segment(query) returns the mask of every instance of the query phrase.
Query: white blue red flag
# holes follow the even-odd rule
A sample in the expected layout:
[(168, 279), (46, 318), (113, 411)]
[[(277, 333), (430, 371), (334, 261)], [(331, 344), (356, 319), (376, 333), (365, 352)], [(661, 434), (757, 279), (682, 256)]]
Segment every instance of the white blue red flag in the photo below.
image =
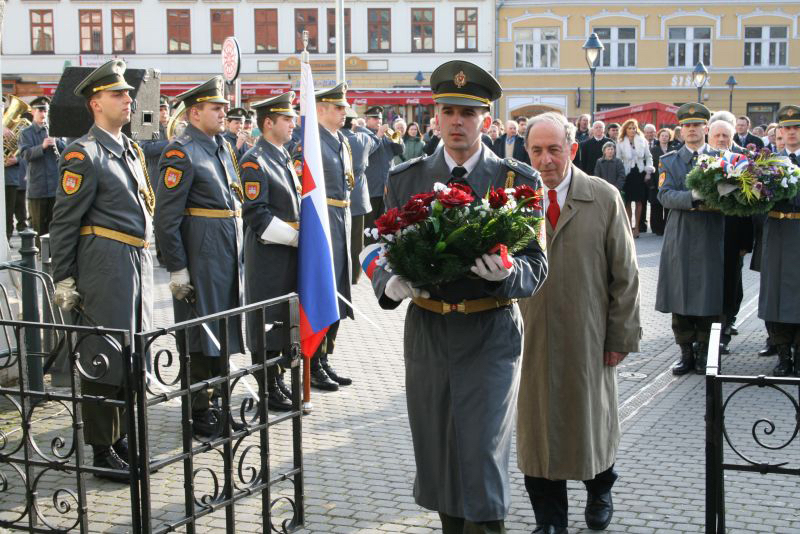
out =
[(385, 248), (383, 244), (379, 243), (375, 243), (366, 246), (359, 255), (359, 260), (362, 270), (371, 281), (375, 269), (380, 264), (381, 256)]
[(339, 319), (339, 314), (327, 204), (314, 92), (314, 85), (310, 64), (301, 63), (300, 103), (302, 127), (302, 152), (303, 162), (298, 261), (299, 266), (298, 290), (300, 310), (300, 332), (302, 352), (305, 357), (311, 358), (319, 346), (330, 325)]

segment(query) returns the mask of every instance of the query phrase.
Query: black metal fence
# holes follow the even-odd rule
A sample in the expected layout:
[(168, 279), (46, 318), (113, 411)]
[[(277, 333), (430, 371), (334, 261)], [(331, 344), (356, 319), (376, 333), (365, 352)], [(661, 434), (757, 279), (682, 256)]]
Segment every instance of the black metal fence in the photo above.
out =
[[(0, 353), (0, 369), (15, 368), (20, 378), (15, 386), (0, 387), (0, 527), (16, 531), (51, 533), (112, 531), (144, 533), (187, 532), (293, 532), (304, 525), (301, 388), (298, 302), (294, 294), (143, 333), (89, 326), (79, 326), (19, 319), (0, 313), (0, 327), (5, 335), (7, 348)], [(111, 472), (94, 466), (83, 436), (83, 409), (89, 402), (126, 409), (130, 483), (122, 485), (91, 476)], [(286, 343), (280, 355), (268, 359), (229, 354), (226, 341), (228, 329), (240, 326), (249, 313), (264, 325), (265, 310), (281, 306), (286, 320), (269, 326), (283, 330)], [(210, 325), (220, 333), (220, 365), (215, 377), (196, 383), (190, 382), (192, 359), (184, 348), (189, 335), (213, 335)], [(292, 410), (278, 415), (269, 413), (266, 399), (267, 369), (279, 363), (291, 373)], [(219, 428), (210, 438), (193, 437), (192, 395), (204, 387), (219, 392), (214, 408)], [(16, 262), (0, 266), (41, 282), (39, 286), (23, 281), (23, 299), (48, 306), (53, 285), (48, 276)], [(84, 393), (82, 385), (103, 378), (112, 365), (122, 365), (122, 395), (112, 398)], [(110, 351), (81, 357), (81, 349), (101, 337)], [(59, 386), (43, 375), (60, 359), (63, 374)], [(0, 312), (9, 307), (9, 292), (0, 285)], [(60, 320), (60, 311), (48, 307), (43, 310), (49, 319)], [(22, 305), (32, 316), (40, 314), (30, 301)], [(265, 335), (254, 352), (264, 355)]]
[[(800, 476), (800, 469), (796, 455), (792, 456), (792, 444), (800, 446), (800, 378), (783, 378), (759, 376), (722, 375), (719, 351), (720, 324), (714, 324), (711, 334), (706, 375), (706, 534), (722, 534), (726, 532), (725, 521), (725, 473), (734, 471), (766, 474), (778, 474)], [(750, 421), (743, 420), (741, 410), (729, 413), (737, 399), (749, 394), (763, 394), (767, 392), (773, 393), (774, 397), (787, 404), (793, 412), (794, 417), (784, 417), (781, 423), (789, 427), (778, 433), (781, 426), (775, 422), (775, 413), (757, 417), (747, 432), (734, 432), (733, 427), (740, 429)], [(725, 454), (729, 449), (732, 460), (726, 460)], [(747, 441), (736, 439), (749, 434)], [(777, 459), (772, 458), (780, 454), (784, 455)]]

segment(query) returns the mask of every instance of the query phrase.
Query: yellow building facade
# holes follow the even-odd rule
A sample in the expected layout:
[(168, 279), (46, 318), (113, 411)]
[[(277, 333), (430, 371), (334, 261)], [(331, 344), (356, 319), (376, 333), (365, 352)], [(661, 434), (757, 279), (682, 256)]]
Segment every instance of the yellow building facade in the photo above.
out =
[(737, 115), (749, 115), (755, 124), (772, 122), (780, 105), (800, 103), (800, 2), (723, 0), (701, 2), (644, 0), (623, 3), (598, 0), (543, 2), (527, 0), (499, 1), (496, 59), (496, 72), (505, 92), (496, 112), (499, 117), (529, 115), (549, 110), (559, 111), (571, 117), (590, 112), (590, 72), (582, 46), (591, 32), (597, 33), (605, 48), (596, 70), (596, 111), (655, 101), (675, 105), (697, 100), (697, 93), (691, 74), (697, 62), (701, 60), (710, 72), (702, 92), (703, 103), (713, 110), (729, 109), (730, 88), (725, 84), (732, 75), (738, 84), (733, 88), (732, 111)]

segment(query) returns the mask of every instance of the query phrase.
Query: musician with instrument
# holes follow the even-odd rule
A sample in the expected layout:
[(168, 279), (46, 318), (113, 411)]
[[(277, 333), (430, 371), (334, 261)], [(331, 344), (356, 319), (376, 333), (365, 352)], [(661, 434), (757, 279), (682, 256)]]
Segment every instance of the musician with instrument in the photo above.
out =
[(22, 131), (31, 125), (29, 118), (31, 110), (30, 106), (16, 96), (7, 95), (3, 117), (5, 189), (6, 227), (7, 239), (10, 240), (14, 227), (14, 219), (16, 215), (18, 231), (27, 226), (27, 214), (25, 193), (26, 189), (26, 171), (27, 167), (24, 159), (19, 158), (18, 142)]
[(403, 154), (403, 145), (400, 137), (395, 135), (387, 125), (383, 123), (383, 109), (380, 105), (369, 108), (365, 113), (366, 127), (355, 130), (368, 134), (380, 147), (370, 155), (366, 173), (369, 188), (370, 202), (373, 211), (366, 215), (364, 223), (366, 228), (374, 227), (374, 220), (384, 213), (384, 191), (393, 157)]
[(43, 96), (34, 99), (31, 103), (33, 118), (33, 124), (21, 132), (19, 143), (20, 158), (25, 160), (28, 167), (27, 171), (29, 208), (34, 229), (40, 236), (49, 233), (49, 229), (53, 216), (53, 211), (58, 183), (58, 157), (65, 147), (64, 141), (50, 136), (48, 129), (48, 115), (50, 99)]

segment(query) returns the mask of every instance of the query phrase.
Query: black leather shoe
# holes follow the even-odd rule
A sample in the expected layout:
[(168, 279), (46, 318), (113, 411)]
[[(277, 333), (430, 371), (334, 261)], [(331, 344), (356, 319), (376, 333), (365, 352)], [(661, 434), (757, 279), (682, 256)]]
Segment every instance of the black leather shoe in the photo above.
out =
[(720, 355), (728, 355), (730, 354), (730, 350), (727, 344), (725, 343), (720, 343)]
[(219, 433), (219, 422), (215, 413), (211, 409), (192, 413), (193, 427), (193, 435), (196, 437), (216, 437)]
[(277, 386), (282, 393), (290, 400), (292, 396), (291, 388), (285, 383), (283, 376), (283, 372), (276, 377), (276, 382)]
[(708, 343), (699, 343), (697, 351), (695, 358), (695, 367), (694, 369), (696, 374), (701, 375), (705, 374), (707, 365)]
[(311, 387), (325, 391), (336, 391), (339, 389), (339, 385), (330, 378), (324, 369), (320, 365), (316, 370), (312, 370), (311, 375)]
[(343, 386), (352, 385), (352, 379), (348, 378), (338, 375), (333, 369), (327, 360), (321, 360), (320, 364), (330, 378), (332, 380), (338, 384)]
[(694, 362), (695, 358), (692, 343), (684, 343), (680, 344), (681, 352), (681, 360), (672, 367), (672, 374), (678, 376), (684, 375), (690, 372), (694, 369)]
[(130, 463), (129, 456), (129, 450), (127, 436), (121, 436), (112, 446), (114, 451), (120, 459), (127, 463)]
[(537, 526), (533, 533), (550, 534), (567, 534), (568, 532), (567, 527), (558, 527), (553, 525), (543, 524)]
[(585, 520), (588, 527), (593, 530), (603, 530), (607, 528), (611, 521), (613, 514), (613, 503), (610, 491), (602, 494), (596, 494), (588, 493), (587, 498), (587, 502), (585, 510)]
[(126, 483), (130, 481), (129, 467), (128, 463), (121, 459), (117, 454), (112, 446), (93, 446), (93, 466), (96, 467), (116, 470), (120, 472), (95, 473), (95, 477), (113, 481)]
[(779, 363), (773, 370), (773, 375), (777, 377), (786, 377), (792, 375), (793, 371), (791, 345), (780, 345), (778, 348)]
[(776, 346), (771, 344), (767, 341), (764, 348), (758, 352), (758, 355), (762, 357), (767, 357), (777, 355), (778, 351)]
[(283, 412), (290, 411), (292, 408), (292, 404), (289, 398), (284, 395), (284, 394), (278, 386), (276, 378), (273, 378), (268, 385), (268, 408), (271, 410)]
[(729, 331), (730, 335), (735, 336), (739, 334), (739, 332), (737, 328), (735, 326), (731, 325), (729, 328)]

